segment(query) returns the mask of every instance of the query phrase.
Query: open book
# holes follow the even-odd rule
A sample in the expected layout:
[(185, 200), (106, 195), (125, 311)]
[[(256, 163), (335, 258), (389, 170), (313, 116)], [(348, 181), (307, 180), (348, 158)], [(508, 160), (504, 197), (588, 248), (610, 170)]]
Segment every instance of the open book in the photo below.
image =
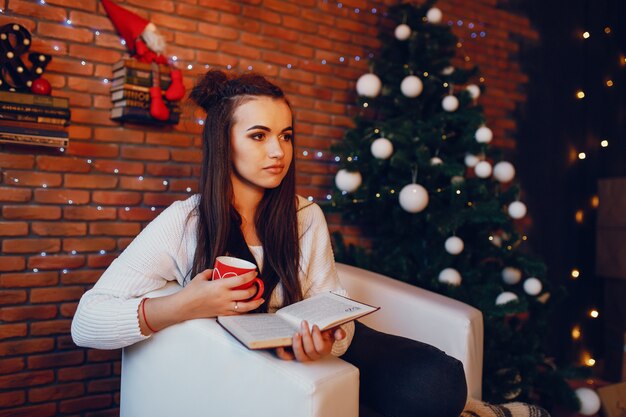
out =
[(311, 328), (316, 324), (322, 331), (338, 326), (376, 311), (380, 308), (367, 305), (331, 292), (317, 294), (312, 297), (282, 308), (275, 313), (250, 314), (226, 316), (218, 316), (217, 322), (249, 349), (263, 349), (292, 345), (292, 337), (300, 328), (301, 321), (306, 320)]

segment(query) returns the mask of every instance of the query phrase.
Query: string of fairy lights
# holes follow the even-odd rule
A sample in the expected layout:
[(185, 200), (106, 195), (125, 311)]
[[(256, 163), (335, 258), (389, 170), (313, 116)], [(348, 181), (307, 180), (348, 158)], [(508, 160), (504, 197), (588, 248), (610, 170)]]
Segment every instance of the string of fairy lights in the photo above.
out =
[[(374, 58), (374, 53), (365, 49), (362, 54), (352, 56), (342, 55), (336, 58), (320, 58), (316, 61), (310, 60), (302, 60), (301, 65), (305, 67), (313, 63), (324, 65), (350, 65), (366, 59)], [(299, 150), (298, 158), (324, 163), (335, 164), (341, 161), (341, 157), (325, 149), (309, 148)], [(447, 20), (447, 25), (468, 30), (467, 38), (472, 39), (486, 38), (487, 34), (484, 22), (479, 22), (456, 20)], [(387, 13), (381, 9), (375, 7), (365, 8), (358, 8), (345, 5), (341, 2), (332, 2), (328, 0), (323, 0), (324, 5), (331, 3), (339, 9), (358, 16), (370, 15), (386, 17)], [(185, 68), (190, 71), (198, 67), (206, 69), (212, 68), (220, 68), (220, 66), (205, 64), (200, 66), (194, 62), (185, 62), (174, 55), (170, 60), (180, 68)], [(266, 63), (266, 70), (272, 70), (276, 67), (297, 71), (299, 58), (294, 57), (294, 63), (288, 63), (283, 66)], [(123, 170), (116, 168), (109, 169), (97, 168), (101, 172), (124, 176)], [(463, 48), (463, 40), (459, 40), (456, 46), (462, 53), (464, 62), (470, 62), (470, 58)], [(8, 183), (20, 184), (19, 174), (14, 171), (7, 179)], [(105, 34), (108, 30), (97, 28), (90, 28), (96, 38)], [(74, 23), (69, 16), (63, 19), (60, 23), (68, 27), (75, 27)], [(53, 41), (52, 48), (55, 52), (60, 53), (66, 49), (61, 45)], [(82, 205), (68, 196), (65, 205), (70, 206)], [(231, 70), (235, 68), (237, 59), (233, 57), (233, 63), (223, 65), (224, 69)], [(132, 211), (135, 207), (129, 206), (120, 207), (114, 206), (105, 206), (122, 209), (126, 212)], [(333, 195), (329, 192), (319, 198), (319, 200), (331, 200)], [(93, 158), (84, 159), (89, 165), (94, 166), (96, 162)], [(167, 187), (170, 183), (169, 178), (162, 178), (163, 187)], [(0, 14), (7, 16), (12, 11), (0, 8)], [(79, 65), (86, 66), (90, 64), (88, 60), (82, 58)], [(198, 118), (193, 121), (199, 125), (204, 125), (204, 119)], [(38, 4), (43, 7), (48, 6), (46, 0), (38, 0)], [(94, 252), (105, 256), (109, 251), (102, 249)], [(106, 77), (101, 79), (102, 84), (108, 84), (112, 81)], [(183, 190), (191, 195), (194, 191), (190, 186)], [(44, 189), (51, 187), (43, 181), (39, 186)], [(80, 255), (79, 251), (73, 250), (68, 253), (76, 256)], [(152, 205), (148, 210), (155, 212), (160, 209)], [(138, 182), (144, 181), (145, 177), (141, 175), (136, 177)], [(255, 69), (251, 64), (245, 68), (250, 72)], [(67, 150), (62, 147), (57, 150), (63, 155)], [(105, 207), (98, 205), (95, 210), (103, 211)], [(125, 46), (125, 39), (120, 39), (120, 45)], [(41, 257), (49, 256), (46, 252), (40, 252)], [(309, 194), (308, 200), (313, 201), (317, 200)], [(39, 268), (32, 268), (32, 272), (39, 272)], [(62, 273), (66, 274), (70, 271), (63, 268)], [(479, 82), (484, 83), (485, 79), (481, 77)]]
[[(590, 367), (595, 366), (597, 362), (593, 354), (584, 344), (583, 323), (578, 322), (572, 325), (570, 333), (573, 342), (581, 348), (579, 360), (584, 364)], [(577, 161), (582, 164), (589, 156), (595, 152), (602, 151), (608, 148), (612, 138), (605, 136), (598, 139), (594, 148), (584, 147), (572, 151), (570, 155), (570, 161)], [(578, 39), (582, 42), (589, 42), (592, 37), (603, 37), (608, 40), (613, 34), (613, 29), (608, 25), (593, 35), (588, 29), (578, 33)], [(600, 85), (609, 90), (615, 89), (617, 83), (616, 78), (616, 74), (606, 74), (602, 80), (593, 80), (594, 85), (590, 88), (597, 89)], [(582, 102), (589, 99), (587, 91), (582, 86), (574, 90), (573, 96), (575, 100)], [(586, 222), (585, 208), (580, 208), (575, 211), (574, 218), (574, 222), (578, 225), (582, 225)], [(597, 307), (591, 307), (585, 313), (585, 317), (591, 320), (599, 319), (601, 313)], [(579, 266), (573, 266), (570, 272), (570, 279), (575, 280), (583, 279), (583, 272)], [(624, 69), (626, 66), (626, 57), (622, 51), (614, 58), (617, 62), (619, 68)], [(598, 195), (592, 195), (588, 200), (590, 208), (594, 210), (598, 208), (600, 203)]]

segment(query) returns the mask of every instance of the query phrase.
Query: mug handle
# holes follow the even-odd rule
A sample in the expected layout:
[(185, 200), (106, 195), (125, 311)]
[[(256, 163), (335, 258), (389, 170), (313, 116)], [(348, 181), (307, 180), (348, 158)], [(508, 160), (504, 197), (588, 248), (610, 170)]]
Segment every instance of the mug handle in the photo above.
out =
[(261, 278), (257, 277), (252, 281), (257, 285), (257, 293), (251, 298), (246, 301), (251, 301), (256, 300), (262, 297), (264, 290), (264, 284)]

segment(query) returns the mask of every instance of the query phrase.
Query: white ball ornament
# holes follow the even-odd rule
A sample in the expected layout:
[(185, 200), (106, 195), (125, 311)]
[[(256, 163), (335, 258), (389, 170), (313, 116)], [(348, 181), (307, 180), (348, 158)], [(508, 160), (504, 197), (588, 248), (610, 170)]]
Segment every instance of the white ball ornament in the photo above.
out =
[(401, 83), (400, 87), (402, 92), (406, 97), (413, 98), (419, 96), (423, 90), (423, 84), (420, 78), (414, 75), (410, 75), (405, 77)]
[(408, 184), (401, 189), (399, 196), (399, 205), (406, 211), (412, 213), (417, 213), (423, 210), (428, 204), (429, 198), (428, 193), (424, 187), (418, 184)]
[(463, 240), (458, 237), (454, 236), (450, 236), (452, 237), (447, 238), (444, 245), (447, 252), (453, 255), (457, 255), (461, 253), (462, 252), (464, 248), (464, 244)]
[(359, 77), (356, 84), (356, 89), (358, 94), (362, 96), (370, 97), (374, 97), (378, 96), (381, 90), (382, 84), (380, 78), (376, 75), (372, 73), (366, 73)]
[(393, 145), (391, 141), (386, 138), (382, 137), (373, 141), (370, 150), (374, 157), (378, 159), (388, 159), (392, 155), (393, 151)]
[(502, 183), (506, 183), (511, 181), (515, 176), (515, 169), (513, 165), (509, 162), (506, 161), (502, 161), (495, 164), (493, 172), (494, 178), (498, 181)]
[(451, 179), (451, 184), (454, 186), (460, 186), (465, 182), (465, 178), (462, 176), (453, 176)]
[(394, 34), (397, 39), (402, 41), (408, 39), (411, 35), (411, 31), (410, 27), (406, 24), (401, 24), (396, 27)]
[(461, 284), (462, 278), (460, 274), (456, 269), (452, 268), (445, 268), (438, 274), (438, 279), (440, 283), (447, 284), (453, 286), (458, 286)]
[(494, 246), (499, 247), (501, 247), (502, 243), (502, 239), (501, 237), (496, 235), (497, 236), (492, 236), (491, 242)]
[(434, 23), (436, 24), (441, 22), (442, 20), (443, 15), (440, 9), (435, 7), (431, 8), (427, 12), (426, 16), (429, 22)]
[(439, 165), (443, 164), (443, 160), (440, 158), (435, 156), (430, 159), (430, 165), (433, 166)]
[(454, 73), (455, 69), (453, 66), (449, 66), (447, 67), (446, 67), (440, 72), (444, 75), (452, 75), (450, 74)]
[(475, 165), (474, 170), (476, 175), (480, 178), (487, 178), (491, 175), (492, 171), (492, 167), (490, 163), (486, 161), (480, 161)]
[(472, 168), (476, 166), (480, 160), (476, 155), (471, 154), (467, 153), (464, 159), (464, 161), (465, 165), (470, 168)]
[(493, 137), (493, 132), (488, 127), (484, 126), (481, 126), (475, 133), (475, 138), (477, 142), (482, 143), (488, 143), (492, 141)]
[(581, 405), (579, 412), (584, 415), (588, 416), (596, 414), (600, 410), (601, 404), (600, 398), (597, 393), (593, 389), (582, 387), (575, 390), (575, 393), (579, 400)]
[(342, 169), (337, 172), (335, 179), (335, 183), (338, 189), (350, 193), (356, 191), (362, 182), (362, 177), (360, 172), (351, 172), (345, 169)]
[(518, 301), (518, 297), (515, 293), (506, 291), (508, 292), (503, 292), (497, 296), (496, 300), (495, 301), (496, 305), (502, 305), (506, 304), (510, 302)]
[(458, 109), (459, 105), (459, 100), (453, 95), (447, 95), (442, 101), (442, 107), (445, 111), (452, 112), (456, 111)]
[(526, 215), (527, 211), (525, 204), (519, 201), (515, 201), (510, 204), (508, 208), (508, 212), (511, 217), (515, 219), (520, 219), (524, 217)]
[(513, 285), (517, 284), (521, 279), (522, 277), (522, 272), (518, 268), (512, 267), (505, 267), (502, 271), (501, 275), (503, 280), (506, 284)]
[(480, 87), (474, 84), (471, 84), (466, 87), (466, 88), (473, 100), (475, 100), (479, 98), (481, 93)]
[(524, 290), (528, 295), (535, 296), (539, 294), (542, 290), (542, 285), (540, 280), (534, 277), (532, 277), (525, 280), (523, 286)]

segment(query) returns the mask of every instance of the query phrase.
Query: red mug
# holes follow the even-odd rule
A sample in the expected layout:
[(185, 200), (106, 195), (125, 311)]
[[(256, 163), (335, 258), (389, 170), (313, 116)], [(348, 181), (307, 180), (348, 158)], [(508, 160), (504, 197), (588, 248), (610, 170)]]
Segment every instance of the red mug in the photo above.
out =
[[(221, 256), (216, 258), (214, 267), (211, 278), (213, 280), (233, 277), (238, 276), (257, 269), (256, 265), (243, 259), (227, 256)], [(253, 297), (244, 301), (250, 301), (259, 299), (263, 295), (264, 289), (264, 283), (258, 276), (255, 279), (243, 285), (233, 288), (236, 289), (247, 289), (253, 285), (257, 285), (257, 292)]]

